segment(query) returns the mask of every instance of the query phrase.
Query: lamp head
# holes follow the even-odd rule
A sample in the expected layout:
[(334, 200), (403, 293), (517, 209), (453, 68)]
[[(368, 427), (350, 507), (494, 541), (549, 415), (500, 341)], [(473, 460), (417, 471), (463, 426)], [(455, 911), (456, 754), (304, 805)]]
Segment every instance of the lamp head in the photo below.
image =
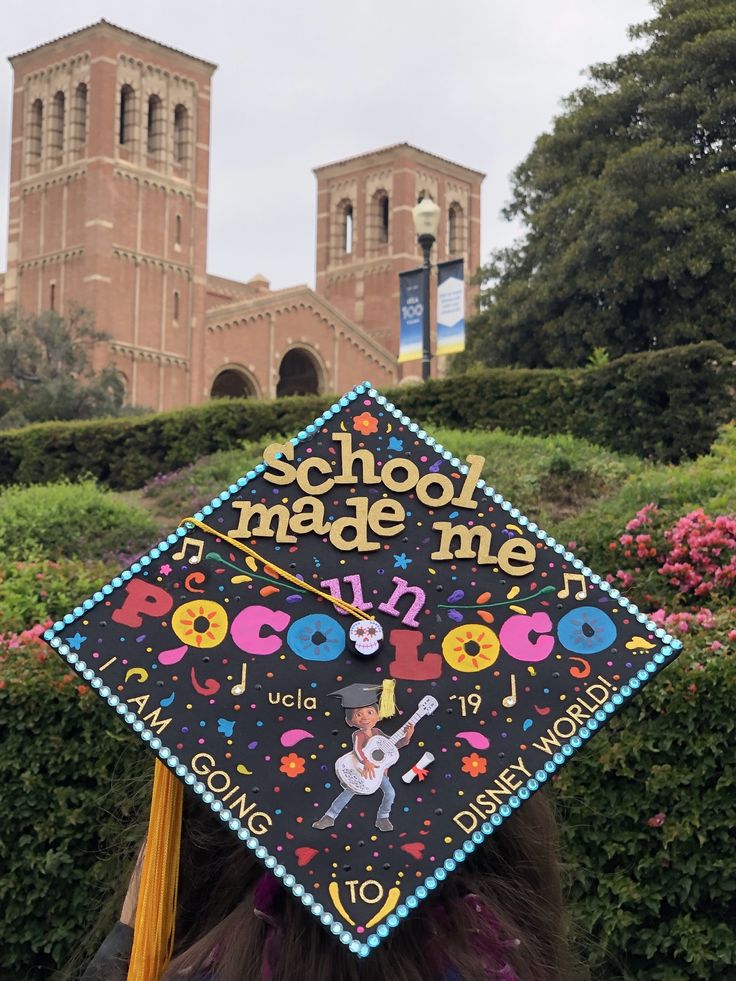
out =
[(417, 237), (430, 236), (436, 240), (440, 217), (440, 208), (429, 196), (425, 196), (412, 210), (412, 214)]

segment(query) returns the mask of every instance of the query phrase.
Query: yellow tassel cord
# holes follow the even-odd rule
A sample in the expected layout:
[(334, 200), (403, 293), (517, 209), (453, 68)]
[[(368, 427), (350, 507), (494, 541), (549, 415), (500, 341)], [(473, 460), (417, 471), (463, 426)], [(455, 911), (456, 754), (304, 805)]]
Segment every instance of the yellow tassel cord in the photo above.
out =
[(163, 764), (156, 760), (149, 823), (140, 883), (131, 958), (127, 977), (128, 981), (159, 981), (171, 958), (173, 951), (177, 898), (183, 793), (183, 783)]
[(379, 709), (379, 717), (382, 719), (391, 717), (396, 714), (395, 689), (395, 680), (391, 679), (387, 679), (382, 682)]
[(305, 589), (348, 612), (358, 619), (371, 620), (376, 619), (365, 612), (341, 599), (324, 592), (276, 565), (271, 561), (267, 560), (250, 547), (213, 528), (193, 517), (186, 517), (180, 521), (180, 527), (190, 524), (226, 542), (232, 547), (243, 552), (266, 567), (274, 570), (278, 575), (301, 589)]

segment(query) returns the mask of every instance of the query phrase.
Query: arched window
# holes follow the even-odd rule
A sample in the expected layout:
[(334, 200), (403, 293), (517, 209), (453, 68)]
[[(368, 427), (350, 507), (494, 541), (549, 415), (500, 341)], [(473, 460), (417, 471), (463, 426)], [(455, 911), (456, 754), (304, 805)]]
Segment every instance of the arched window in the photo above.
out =
[(302, 349), (291, 349), (284, 357), (281, 362), (277, 387), (277, 397), (289, 395), (318, 394), (320, 390), (319, 370), (316, 361), (309, 351)]
[(353, 208), (350, 202), (343, 205), (342, 214), (342, 238), (343, 252), (347, 255), (352, 253), (353, 247)]
[(133, 143), (134, 131), (135, 95), (133, 88), (127, 84), (122, 86), (120, 94), (119, 140), (121, 147)]
[(70, 146), (73, 150), (78, 151), (83, 147), (86, 142), (87, 112), (87, 85), (81, 82), (74, 91), (72, 104), (71, 117)]
[(173, 319), (175, 323), (178, 323), (180, 314), (180, 294), (178, 290), (174, 290), (173, 295)]
[(387, 192), (379, 192), (376, 203), (377, 205), (377, 240), (379, 245), (387, 244), (389, 240), (389, 200)]
[(448, 253), (452, 255), (462, 253), (465, 247), (464, 236), (464, 231), (463, 212), (462, 208), (457, 202), (453, 202), (448, 209)]
[(257, 393), (252, 379), (247, 376), (244, 371), (234, 368), (228, 368), (219, 372), (214, 381), (211, 388), (211, 398), (218, 398), (228, 397), (235, 398), (243, 398), (254, 397)]
[(182, 219), (181, 214), (176, 214), (175, 219), (175, 243), (177, 246), (181, 246), (182, 224)]
[(36, 99), (31, 106), (31, 114), (28, 135), (28, 154), (31, 162), (36, 163), (40, 161), (42, 155), (43, 135), (43, 103), (41, 99)]
[(157, 158), (161, 156), (164, 148), (164, 118), (162, 101), (160, 97), (154, 94), (149, 97), (148, 102), (147, 127), (147, 150), (148, 154)]
[(49, 140), (50, 146), (50, 162), (53, 166), (61, 164), (63, 160), (64, 138), (65, 108), (65, 94), (61, 91), (57, 91), (53, 98), (51, 105), (51, 114)]
[(50, 285), (49, 308), (52, 312), (56, 310), (56, 283), (52, 282)]
[(189, 154), (189, 113), (187, 107), (181, 104), (176, 104), (174, 111), (174, 130), (173, 153), (175, 164), (183, 165), (187, 163)]

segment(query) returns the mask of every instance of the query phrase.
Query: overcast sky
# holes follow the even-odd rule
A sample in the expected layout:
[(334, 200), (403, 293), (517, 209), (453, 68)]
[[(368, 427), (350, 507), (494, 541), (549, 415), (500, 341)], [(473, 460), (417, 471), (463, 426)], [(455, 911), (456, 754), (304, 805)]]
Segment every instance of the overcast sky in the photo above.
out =
[[(70, 5), (54, 0), (2, 0), (0, 38), (3, 56), (14, 54), (104, 18), (129, 29), (218, 64), (213, 82), (208, 271), (240, 280), (263, 273), (276, 288), (314, 280), (315, 182), (312, 167), (390, 144), (405, 141), (486, 173), (482, 203), (482, 255), (514, 238), (515, 232), (498, 214), (509, 195), (509, 175), (559, 110), (560, 100), (581, 84), (585, 67), (631, 49), (626, 27), (651, 17), (649, 0), (305, 0), (125, 0), (76, 0)], [(12, 71), (4, 60), (0, 73), (0, 268), (5, 269)]]

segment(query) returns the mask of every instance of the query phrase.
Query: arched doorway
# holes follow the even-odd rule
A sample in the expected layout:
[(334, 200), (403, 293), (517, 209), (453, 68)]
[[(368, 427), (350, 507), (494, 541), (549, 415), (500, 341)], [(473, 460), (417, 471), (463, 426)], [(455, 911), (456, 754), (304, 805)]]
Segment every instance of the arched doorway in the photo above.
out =
[(238, 398), (254, 397), (257, 393), (253, 382), (243, 371), (236, 368), (228, 368), (219, 372), (213, 382), (211, 389), (211, 398), (218, 398), (229, 397)]
[(318, 394), (320, 389), (320, 376), (319, 367), (313, 355), (305, 349), (295, 348), (286, 353), (281, 362), (277, 390), (277, 397), (291, 395)]

